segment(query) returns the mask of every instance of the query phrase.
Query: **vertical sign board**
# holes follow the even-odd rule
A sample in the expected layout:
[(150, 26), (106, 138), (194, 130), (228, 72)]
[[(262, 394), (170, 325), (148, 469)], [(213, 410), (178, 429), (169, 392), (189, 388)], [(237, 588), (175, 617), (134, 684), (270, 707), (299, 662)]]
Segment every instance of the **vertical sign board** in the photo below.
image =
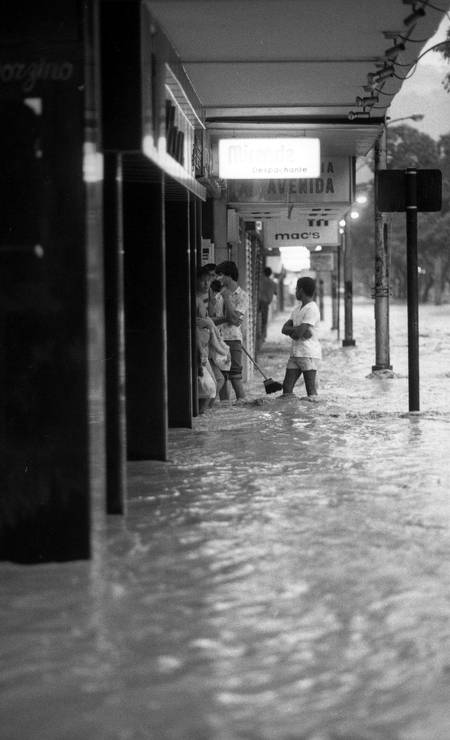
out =
[(419, 363), (418, 340), (418, 271), (417, 248), (417, 211), (431, 212), (442, 210), (442, 175), (440, 170), (423, 170), (409, 168), (405, 170), (381, 170), (376, 174), (375, 189), (377, 207), (380, 212), (399, 212), (406, 211), (407, 263), (408, 336), (408, 357), (409, 411), (419, 411)]

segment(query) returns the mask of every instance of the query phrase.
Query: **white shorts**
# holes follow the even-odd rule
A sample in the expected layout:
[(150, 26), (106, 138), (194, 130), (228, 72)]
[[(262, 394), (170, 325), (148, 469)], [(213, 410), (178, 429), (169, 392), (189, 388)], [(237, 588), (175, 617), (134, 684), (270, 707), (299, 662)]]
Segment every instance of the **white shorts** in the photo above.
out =
[(302, 357), (290, 356), (287, 363), (287, 369), (298, 369), (303, 372), (305, 371), (316, 370), (316, 372), (319, 368), (320, 361), (318, 358), (306, 357)]

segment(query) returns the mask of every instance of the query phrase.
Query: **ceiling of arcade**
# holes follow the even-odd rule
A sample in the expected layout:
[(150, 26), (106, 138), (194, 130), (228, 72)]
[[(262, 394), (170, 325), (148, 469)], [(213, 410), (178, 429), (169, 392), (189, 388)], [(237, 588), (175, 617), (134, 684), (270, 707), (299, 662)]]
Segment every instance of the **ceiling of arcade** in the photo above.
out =
[[(372, 147), (392, 98), (400, 89), (403, 78), (424, 46), (414, 40), (430, 38), (438, 28), (442, 15), (422, 1), (402, 0), (313, 0), (147, 0), (148, 7), (173, 45), (204, 109), (206, 125), (212, 140), (228, 137), (314, 136), (320, 138), (322, 158), (344, 157), (365, 155)], [(278, 206), (267, 204), (259, 212), (255, 203), (240, 207), (241, 212), (251, 213), (253, 218), (286, 215)], [(328, 203), (330, 217), (339, 215), (339, 207)], [(391, 62), (395, 75), (389, 75)], [(309, 202), (304, 211), (312, 209)]]

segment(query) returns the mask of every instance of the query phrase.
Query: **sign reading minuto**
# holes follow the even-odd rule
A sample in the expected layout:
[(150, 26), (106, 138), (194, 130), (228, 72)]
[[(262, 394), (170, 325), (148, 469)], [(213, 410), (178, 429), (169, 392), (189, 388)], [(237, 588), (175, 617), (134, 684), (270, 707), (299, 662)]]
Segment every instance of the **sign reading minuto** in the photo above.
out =
[(219, 177), (226, 179), (273, 179), (314, 178), (320, 175), (320, 140), (316, 138), (297, 138), (241, 139), (231, 138), (219, 140)]

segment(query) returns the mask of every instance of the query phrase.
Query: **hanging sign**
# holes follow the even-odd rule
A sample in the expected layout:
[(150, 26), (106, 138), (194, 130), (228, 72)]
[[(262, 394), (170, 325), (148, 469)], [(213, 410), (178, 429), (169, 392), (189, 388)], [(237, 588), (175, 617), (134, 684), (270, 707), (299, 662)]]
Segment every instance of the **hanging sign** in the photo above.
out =
[(247, 179), (229, 180), (228, 185), (228, 200), (229, 204), (248, 203), (277, 203), (284, 204), (291, 203), (324, 204), (329, 203), (350, 204), (353, 198), (351, 184), (351, 159), (347, 157), (328, 157), (321, 160), (319, 171), (317, 175), (294, 179), (259, 179), (251, 180)]
[(316, 138), (300, 138), (237, 139), (231, 138), (219, 140), (219, 177), (226, 179), (284, 179), (318, 177), (320, 173), (320, 140)]
[(321, 218), (317, 219), (308, 217), (304, 217), (306, 218), (293, 220), (289, 219), (268, 219), (265, 221), (264, 238), (266, 248), (298, 246), (316, 247), (318, 244), (327, 246), (339, 244), (338, 226), (338, 222)]
[(311, 252), (310, 257), (310, 269), (315, 271), (319, 273), (322, 272), (332, 272), (334, 269), (334, 254), (318, 252)]

